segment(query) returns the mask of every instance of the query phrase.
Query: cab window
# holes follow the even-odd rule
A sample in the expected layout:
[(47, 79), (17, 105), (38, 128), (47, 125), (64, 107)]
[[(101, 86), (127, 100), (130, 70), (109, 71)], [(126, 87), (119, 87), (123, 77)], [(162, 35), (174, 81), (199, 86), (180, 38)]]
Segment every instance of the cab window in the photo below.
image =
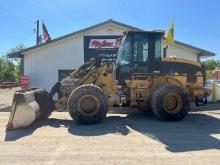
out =
[(121, 42), (121, 45), (119, 49), (118, 54), (117, 63), (120, 65), (125, 65), (130, 63), (131, 59), (131, 40), (130, 36), (127, 36), (123, 37), (123, 38)]
[(133, 48), (133, 56), (134, 62), (147, 62), (148, 60), (148, 36), (146, 35), (140, 34), (136, 34), (134, 35)]
[(155, 36), (155, 59), (156, 61), (160, 61), (161, 57), (161, 36)]

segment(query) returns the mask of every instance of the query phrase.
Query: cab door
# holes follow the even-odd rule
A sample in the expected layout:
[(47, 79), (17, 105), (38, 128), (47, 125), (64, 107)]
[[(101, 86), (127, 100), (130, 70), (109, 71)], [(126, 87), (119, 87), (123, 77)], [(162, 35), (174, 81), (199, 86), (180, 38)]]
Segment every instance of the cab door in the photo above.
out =
[(138, 32), (133, 34), (132, 49), (132, 63), (133, 61), (132, 73), (141, 73), (139, 74), (153, 73), (153, 71), (159, 70), (161, 59), (161, 35), (159, 35), (148, 33), (147, 33)]
[(149, 71), (148, 65), (149, 57), (149, 39), (149, 35), (145, 33), (134, 33), (133, 36), (132, 48), (133, 48), (132, 52), (133, 56), (132, 63), (133, 61), (132, 73), (148, 73)]

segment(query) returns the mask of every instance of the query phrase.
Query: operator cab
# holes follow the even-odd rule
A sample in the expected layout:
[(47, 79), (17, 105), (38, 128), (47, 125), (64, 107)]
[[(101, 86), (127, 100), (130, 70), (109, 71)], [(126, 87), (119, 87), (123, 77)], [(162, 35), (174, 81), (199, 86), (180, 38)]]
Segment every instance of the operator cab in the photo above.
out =
[(134, 74), (150, 74), (154, 72), (152, 71), (158, 71), (161, 61), (161, 51), (162, 39), (164, 35), (164, 31), (127, 31), (122, 38), (116, 62), (116, 72), (117, 80), (127, 80), (131, 79), (131, 75)]

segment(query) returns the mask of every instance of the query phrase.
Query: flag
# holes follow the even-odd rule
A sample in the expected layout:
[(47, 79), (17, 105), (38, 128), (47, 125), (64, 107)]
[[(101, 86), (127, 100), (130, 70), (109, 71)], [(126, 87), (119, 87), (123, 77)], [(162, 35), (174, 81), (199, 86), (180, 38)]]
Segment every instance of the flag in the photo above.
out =
[(174, 24), (172, 21), (172, 25), (171, 23), (169, 31), (166, 37), (166, 43), (169, 44), (173, 44), (174, 42)]
[(42, 22), (42, 27), (44, 40), (47, 42), (51, 41), (51, 39), (46, 27), (43, 21)]

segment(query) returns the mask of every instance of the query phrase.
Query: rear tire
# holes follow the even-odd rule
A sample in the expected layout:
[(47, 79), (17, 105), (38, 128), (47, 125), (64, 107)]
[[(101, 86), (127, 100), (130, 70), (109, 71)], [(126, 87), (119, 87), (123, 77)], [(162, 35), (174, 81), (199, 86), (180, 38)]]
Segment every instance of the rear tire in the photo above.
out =
[(151, 103), (153, 113), (160, 119), (162, 120), (171, 121), (178, 121), (182, 119), (187, 115), (190, 108), (190, 103), (188, 99), (188, 95), (184, 90), (184, 89), (179, 86), (168, 84), (167, 84), (157, 88), (154, 92), (152, 96)]
[(83, 124), (92, 124), (99, 123), (106, 116), (108, 108), (107, 103), (107, 99), (102, 90), (102, 89), (97, 86), (89, 84), (90, 85), (83, 85), (75, 89), (71, 94), (68, 100), (67, 106), (68, 106), (70, 116), (75, 120)]

